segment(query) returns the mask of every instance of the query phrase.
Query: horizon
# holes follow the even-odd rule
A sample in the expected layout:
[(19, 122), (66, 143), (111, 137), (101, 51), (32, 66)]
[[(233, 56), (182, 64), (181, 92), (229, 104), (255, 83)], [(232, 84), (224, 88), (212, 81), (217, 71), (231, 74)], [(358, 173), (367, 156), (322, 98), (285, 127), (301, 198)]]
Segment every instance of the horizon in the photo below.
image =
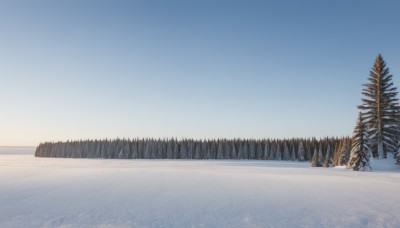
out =
[[(377, 54), (382, 54), (393, 77), (394, 86), (400, 88), (400, 32), (398, 28), (400, 2), (394, 1), (337, 1), (333, 2), (305, 1), (266, 2), (262, 1), (211, 1), (191, 2), (175, 1), (112, 1), (57, 1), (20, 2), (8, 1), (0, 3), (0, 26), (4, 34), (0, 39), (4, 47), (0, 55), (0, 106), (4, 108), (0, 114), (0, 147), (37, 147), (41, 142), (94, 139), (139, 138), (189, 138), (198, 139), (239, 138), (252, 139), (277, 138), (343, 137), (352, 135), (361, 101), (362, 84), (366, 83)], [(375, 10), (384, 7), (384, 12)]]

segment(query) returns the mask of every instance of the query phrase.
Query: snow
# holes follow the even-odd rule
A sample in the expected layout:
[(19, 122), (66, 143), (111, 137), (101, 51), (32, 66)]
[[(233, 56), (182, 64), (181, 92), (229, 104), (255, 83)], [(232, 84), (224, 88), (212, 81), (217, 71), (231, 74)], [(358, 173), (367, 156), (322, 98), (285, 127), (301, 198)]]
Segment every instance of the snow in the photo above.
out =
[(271, 161), (248, 161), (226, 160), (222, 161), (170, 160), (101, 160), (53, 158), (36, 158), (31, 155), (11, 154), (2, 152), (0, 156), (0, 227), (201, 227), (398, 227), (400, 223), (400, 193), (400, 168), (395, 166), (393, 159), (374, 161), (373, 172), (354, 172), (342, 167), (334, 168), (312, 168), (309, 162)]

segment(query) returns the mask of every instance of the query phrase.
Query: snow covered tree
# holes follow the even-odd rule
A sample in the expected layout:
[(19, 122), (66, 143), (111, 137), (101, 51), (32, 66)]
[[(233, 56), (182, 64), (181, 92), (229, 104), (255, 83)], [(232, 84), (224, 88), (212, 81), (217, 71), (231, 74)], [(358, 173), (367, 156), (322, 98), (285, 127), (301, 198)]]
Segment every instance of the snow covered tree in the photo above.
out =
[(270, 148), (269, 144), (270, 146), (269, 142), (266, 142), (264, 148), (264, 153), (263, 160), (268, 160), (270, 157)]
[(304, 152), (303, 142), (300, 142), (298, 150), (298, 161), (305, 161), (304, 156), (305, 150)]
[(282, 160), (282, 156), (280, 146), (280, 142), (278, 141), (276, 145), (275, 156), (275, 160)]
[(312, 160), (312, 167), (320, 167), (320, 164), (318, 162), (319, 159), (318, 158), (319, 153), (317, 147), (316, 148), (315, 146), (313, 155)]
[(322, 166), (324, 161), (323, 151), (323, 147), (322, 142), (320, 142), (318, 152), (318, 166)]
[(309, 160), (310, 162), (312, 159), (312, 148), (309, 142), (308, 144), (306, 141), (306, 153), (305, 160)]
[(181, 144), (180, 151), (180, 158), (183, 159), (187, 159), (187, 145), (185, 141), (184, 140)]
[(250, 142), (249, 147), (249, 158), (247, 159), (254, 160), (256, 156), (255, 144), (254, 142)]
[(195, 150), (195, 154), (194, 159), (201, 159), (201, 143), (197, 143), (195, 147), (196, 148)]
[(231, 159), (230, 152), (231, 154), (231, 150), (230, 143), (227, 141), (225, 141), (225, 148), (224, 155), (224, 159)]
[(396, 165), (400, 165), (400, 153), (397, 153), (395, 158), (396, 160)]
[(194, 155), (194, 146), (192, 141), (190, 140), (189, 139), (187, 146), (187, 159), (193, 159)]
[(332, 163), (331, 148), (329, 144), (328, 144), (327, 150), (326, 152), (325, 159), (323, 165), (323, 167), (331, 167), (329, 166), (333, 164)]
[(362, 94), (366, 97), (362, 99), (363, 104), (357, 107), (365, 112), (362, 113), (363, 118), (369, 129), (368, 134), (372, 142), (372, 150), (375, 157), (382, 158), (386, 158), (388, 151), (394, 152), (397, 148), (396, 147), (397, 115), (399, 110), (399, 106), (397, 97), (396, 87), (393, 86), (392, 77), (389, 72), (389, 69), (386, 64), (380, 53), (375, 61), (374, 65), (371, 71), (368, 79), (369, 83), (363, 85), (364, 87)]
[(286, 142), (285, 141), (284, 146), (283, 150), (284, 148), (283, 155), (283, 160), (290, 160), (290, 153), (289, 148)]
[(233, 159), (237, 159), (237, 154), (235, 146), (235, 144), (236, 143), (232, 142), (230, 154), (230, 158)]
[(275, 140), (271, 142), (270, 151), (269, 161), (270, 160), (274, 160), (276, 156), (276, 142)]
[(365, 124), (362, 116), (360, 112), (357, 123), (355, 127), (352, 139), (352, 143), (351, 156), (348, 165), (348, 167), (353, 169), (355, 171), (369, 171), (371, 170), (370, 161), (370, 157), (368, 145), (367, 146), (368, 137)]
[(247, 142), (244, 142), (243, 147), (243, 159), (247, 160), (248, 158), (249, 160), (249, 152)]
[(260, 142), (258, 142), (256, 153), (257, 160), (262, 160), (263, 158), (264, 152), (262, 148), (262, 143)]
[(348, 163), (350, 156), (350, 142), (348, 140), (344, 140), (343, 144), (342, 145), (340, 154), (339, 163), (337, 163), (341, 166), (346, 165)]
[(218, 146), (217, 159), (222, 159), (224, 158), (223, 153), (224, 155), (223, 150), (223, 145), (221, 140), (218, 144)]
[(131, 147), (132, 151), (131, 158), (133, 159), (137, 159), (139, 158), (138, 151), (136, 143), (132, 143)]
[(296, 153), (294, 143), (292, 144), (291, 155), (291, 160), (294, 161), (296, 160)]

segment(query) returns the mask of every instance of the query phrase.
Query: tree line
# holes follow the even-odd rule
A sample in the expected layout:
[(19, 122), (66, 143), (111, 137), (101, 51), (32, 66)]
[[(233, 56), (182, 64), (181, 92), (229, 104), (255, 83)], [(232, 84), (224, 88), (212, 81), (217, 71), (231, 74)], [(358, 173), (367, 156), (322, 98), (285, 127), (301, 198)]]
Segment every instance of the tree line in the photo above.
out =
[(261, 140), (241, 139), (196, 140), (190, 139), (138, 139), (94, 140), (42, 143), (37, 147), (35, 156), (44, 157), (91, 158), (143, 159), (238, 159), (261, 160), (277, 160), (310, 161), (314, 167), (344, 165), (356, 171), (360, 170), (367, 171), (371, 170), (370, 158), (386, 159), (390, 152), (396, 159), (396, 164), (400, 164), (400, 108), (397, 89), (392, 82), (392, 76), (381, 54), (379, 54), (376, 59), (368, 78), (368, 83), (363, 84), (362, 95), (362, 104), (357, 107), (360, 111), (352, 137), (315, 139), (316, 138), (302, 139), (265, 139)]
[(207, 140), (181, 139), (183, 140), (171, 139), (154, 139), (150, 138), (142, 139), (87, 140), (60, 142), (51, 142), (41, 143), (36, 149), (35, 156), (40, 157), (79, 158), (122, 159), (227, 159), (250, 160), (271, 160), (312, 161), (312, 165), (317, 167), (322, 166), (326, 167), (347, 164), (350, 156), (351, 146), (351, 140), (347, 137), (341, 138), (325, 138), (317, 140), (316, 138), (302, 139), (297, 138), (289, 139), (264, 139), (260, 140), (244, 139), (229, 139)]

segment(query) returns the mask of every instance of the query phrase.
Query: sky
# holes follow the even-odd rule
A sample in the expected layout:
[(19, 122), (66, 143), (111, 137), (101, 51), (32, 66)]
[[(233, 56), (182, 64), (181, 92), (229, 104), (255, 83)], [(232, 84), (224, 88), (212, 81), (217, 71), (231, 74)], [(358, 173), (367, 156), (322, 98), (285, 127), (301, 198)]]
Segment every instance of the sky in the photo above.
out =
[(362, 84), (367, 82), (369, 72), (378, 53), (382, 53), (394, 78), (394, 85), (400, 87), (400, 1), (330, 1), (324, 0), (306, 1), (232, 1), (216, 0), (182, 1), (171, 0), (119, 1), (60, 0), (56, 1), (7, 0), (0, 3), (0, 146), (36, 146), (41, 142), (62, 140), (151, 137), (158, 138), (170, 137), (183, 138), (275, 138), (345, 136), (352, 134), (358, 111), (356, 106), (360, 104)]

